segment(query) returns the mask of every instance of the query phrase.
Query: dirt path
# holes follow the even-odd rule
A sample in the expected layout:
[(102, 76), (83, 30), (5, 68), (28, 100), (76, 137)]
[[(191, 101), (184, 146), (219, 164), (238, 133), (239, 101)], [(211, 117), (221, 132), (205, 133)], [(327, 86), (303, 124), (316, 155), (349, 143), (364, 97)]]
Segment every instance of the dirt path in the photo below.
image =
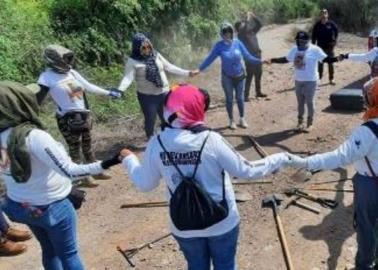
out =
[[(234, 131), (225, 130), (227, 116), (224, 107), (211, 111), (208, 116), (208, 122), (213, 128), (217, 128), (241, 153), (250, 159), (259, 158), (244, 136), (252, 133), (268, 152), (290, 151), (301, 154), (331, 150), (341, 142), (361, 120), (361, 114), (341, 113), (330, 110), (328, 98), (330, 93), (362, 78), (368, 73), (368, 65), (343, 62), (336, 65), (336, 86), (323, 85), (319, 89), (317, 97), (317, 111), (315, 130), (310, 134), (296, 134), (291, 131), (296, 123), (296, 102), (293, 90), (292, 69), (290, 65), (274, 65), (265, 67), (263, 78), (263, 91), (269, 94), (270, 100), (254, 100), (246, 105), (246, 115), (251, 127), (247, 130), (238, 129)], [(149, 194), (138, 193), (132, 186), (120, 168), (112, 169), (113, 180), (101, 182), (101, 187), (88, 191), (88, 201), (79, 212), (79, 226), (78, 231), (81, 254), (87, 269), (130, 269), (125, 261), (115, 250), (115, 245), (120, 242), (128, 242), (131, 246), (157, 237), (168, 231), (166, 209), (118, 209), (122, 203), (164, 199), (164, 188), (161, 184), (158, 190)], [(319, 216), (291, 206), (281, 214), (296, 269), (302, 270), (331, 269), (344, 269), (347, 265), (352, 264), (356, 248), (355, 237), (352, 225), (352, 194), (318, 193), (329, 198), (336, 198), (340, 203), (339, 207), (332, 211), (322, 208)], [(294, 171), (289, 170), (271, 177), (273, 185), (253, 185), (234, 188), (249, 193), (254, 197), (253, 201), (239, 206), (242, 219), (238, 253), (239, 270), (250, 269), (269, 270), (286, 269), (284, 262), (271, 211), (260, 207), (262, 198), (268, 193), (279, 192), (293, 184), (288, 176)], [(136, 269), (144, 270), (163, 269), (185, 269), (185, 262), (174, 240), (170, 238), (142, 252), (133, 259), (137, 265)], [(286, 54), (291, 44), (287, 43), (287, 39), (293, 28), (298, 25), (289, 24), (282, 26), (268, 26), (259, 35), (265, 57), (282, 56)], [(41, 253), (36, 241), (28, 241), (29, 253), (13, 258), (0, 257), (0, 269), (9, 270), (28, 270), (41, 269)], [(205, 74), (191, 81), (212, 90), (213, 96), (223, 97), (219, 82), (219, 65), (215, 65)], [(339, 52), (358, 51), (366, 51), (366, 39), (343, 34), (338, 47)], [(352, 175), (354, 171), (348, 168), (329, 172), (322, 172), (314, 176), (314, 180), (332, 180)], [(106, 137), (98, 131), (97, 142), (100, 146)], [(351, 182), (341, 182), (337, 187), (350, 187)], [(112, 141), (119, 140), (119, 134)], [(327, 185), (332, 188), (337, 185)]]

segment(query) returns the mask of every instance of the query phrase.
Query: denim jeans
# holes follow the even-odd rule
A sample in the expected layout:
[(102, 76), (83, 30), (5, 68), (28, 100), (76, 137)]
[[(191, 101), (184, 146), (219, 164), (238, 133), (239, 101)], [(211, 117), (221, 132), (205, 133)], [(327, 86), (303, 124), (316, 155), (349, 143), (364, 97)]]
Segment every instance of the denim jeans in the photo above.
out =
[(30, 207), (26, 207), (17, 202), (7, 199), (3, 207), (4, 211), (11, 220), (28, 225), (41, 245), (43, 266), (47, 270), (83, 270), (84, 268), (80, 259), (78, 252), (76, 233), (76, 214), (71, 202), (67, 199), (61, 200), (42, 207), (37, 207), (43, 211), (37, 215), (34, 215), (35, 209)]
[(9, 227), (9, 225), (5, 218), (5, 217), (2, 210), (0, 208), (0, 239), (2, 235), (6, 233)]
[(229, 119), (233, 119), (233, 103), (234, 91), (235, 89), (237, 103), (240, 117), (244, 117), (244, 93), (245, 79), (239, 81), (239, 82), (235, 83), (232, 78), (222, 73), (221, 81), (223, 89), (225, 93), (226, 101), (226, 107)]
[(357, 174), (353, 177), (354, 193), (355, 223), (356, 227), (357, 240), (358, 248), (355, 261), (356, 261), (356, 270), (373, 270), (375, 262), (378, 258), (378, 187), (376, 179)]
[(137, 92), (137, 97), (143, 113), (145, 121), (144, 126), (146, 135), (148, 138), (154, 135), (154, 128), (156, 120), (156, 116), (158, 115), (162, 123), (164, 121), (163, 116), (163, 103), (165, 100), (167, 93), (163, 93), (158, 95), (150, 95)]
[(210, 270), (211, 261), (214, 270), (237, 270), (236, 262), (236, 258), (237, 243), (239, 231), (239, 225), (230, 231), (222, 235), (211, 237), (182, 238), (174, 236), (178, 243), (186, 259), (188, 266), (188, 270)]

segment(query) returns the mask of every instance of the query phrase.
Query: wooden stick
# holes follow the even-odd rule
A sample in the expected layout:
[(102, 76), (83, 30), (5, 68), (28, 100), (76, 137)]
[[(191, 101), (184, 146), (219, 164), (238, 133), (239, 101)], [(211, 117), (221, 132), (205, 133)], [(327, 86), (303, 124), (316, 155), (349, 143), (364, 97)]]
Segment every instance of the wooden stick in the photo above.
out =
[(322, 191), (337, 192), (341, 192), (354, 193), (354, 190), (352, 189), (340, 189), (324, 188), (301, 188), (301, 190), (310, 191)]
[(260, 156), (262, 158), (264, 158), (268, 156), (269, 155), (254, 138), (253, 136), (249, 135), (250, 136), (245, 136), (251, 141), (252, 145)]
[(232, 181), (232, 184), (237, 185), (245, 185), (262, 184), (271, 184), (274, 182), (270, 181), (255, 181), (251, 180), (251, 181), (246, 180), (242, 180), (240, 181)]
[(344, 182), (350, 180), (352, 180), (352, 178), (343, 178), (341, 179), (328, 181), (318, 182), (312, 183), (312, 186), (320, 185), (324, 184), (333, 183)]

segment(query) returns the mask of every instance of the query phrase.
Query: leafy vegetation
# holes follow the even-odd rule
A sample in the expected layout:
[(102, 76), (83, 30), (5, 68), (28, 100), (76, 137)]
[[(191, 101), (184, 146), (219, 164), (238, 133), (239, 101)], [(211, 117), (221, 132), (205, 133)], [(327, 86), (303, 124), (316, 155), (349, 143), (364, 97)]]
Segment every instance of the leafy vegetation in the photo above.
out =
[[(368, 29), (375, 21), (378, 7), (373, 0), (216, 0), (0, 0), (0, 79), (16, 80), (26, 83), (35, 82), (44, 67), (41, 55), (44, 46), (53, 43), (58, 43), (72, 49), (77, 55), (77, 69), (93, 82), (105, 87), (116, 86), (121, 78), (123, 71), (123, 61), (130, 51), (132, 34), (139, 30), (146, 33), (152, 40), (156, 48), (177, 64), (187, 68), (194, 68), (203, 56), (218, 35), (218, 26), (220, 22), (226, 20), (234, 22), (242, 10), (252, 10), (262, 18), (265, 23), (285, 23), (290, 19), (314, 16), (320, 8), (328, 8), (331, 14), (344, 29), (354, 31)], [(90, 96), (90, 102), (99, 121), (108, 121), (112, 116), (134, 114), (140, 111), (132, 88), (122, 101), (113, 102), (108, 99)], [(48, 106), (44, 110), (47, 117), (53, 114)]]

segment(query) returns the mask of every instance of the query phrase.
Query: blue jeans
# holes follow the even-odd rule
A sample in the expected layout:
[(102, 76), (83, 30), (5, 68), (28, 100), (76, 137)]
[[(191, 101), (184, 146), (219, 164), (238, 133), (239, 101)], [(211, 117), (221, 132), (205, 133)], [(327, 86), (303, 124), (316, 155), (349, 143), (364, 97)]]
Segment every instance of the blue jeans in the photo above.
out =
[(233, 119), (233, 105), (234, 91), (235, 89), (237, 104), (238, 108), (240, 117), (244, 117), (244, 95), (245, 79), (239, 81), (239, 82), (235, 83), (232, 78), (222, 73), (221, 81), (223, 89), (225, 93), (226, 101), (226, 107), (229, 119)]
[(378, 184), (376, 179), (375, 179), (357, 174), (353, 177), (354, 193), (355, 223), (356, 227), (357, 240), (358, 248), (356, 256), (356, 270), (373, 270), (377, 259), (378, 259)]
[(5, 217), (2, 210), (0, 208), (0, 239), (2, 235), (6, 233), (9, 227), (9, 225), (5, 218)]
[(237, 243), (239, 231), (239, 224), (234, 229), (222, 235), (212, 237), (186, 238), (182, 238), (174, 236), (178, 243), (186, 259), (188, 266), (188, 270), (210, 270), (210, 263), (212, 262), (214, 270), (237, 270), (236, 262), (236, 258)]
[(33, 214), (34, 210), (32, 208), (23, 206), (19, 203), (7, 199), (3, 207), (4, 211), (11, 220), (28, 225), (31, 230), (34, 234), (41, 245), (43, 266), (47, 270), (83, 270), (84, 268), (80, 259), (78, 252), (76, 233), (76, 214), (71, 202), (67, 199), (61, 200), (42, 207), (37, 207), (43, 211), (37, 216)]
[(167, 93), (163, 93), (159, 95), (149, 95), (137, 92), (137, 97), (143, 113), (145, 121), (144, 126), (145, 131), (146, 135), (148, 138), (154, 135), (154, 128), (156, 120), (156, 116), (158, 115), (162, 123), (164, 121), (163, 116), (163, 104), (165, 100)]

